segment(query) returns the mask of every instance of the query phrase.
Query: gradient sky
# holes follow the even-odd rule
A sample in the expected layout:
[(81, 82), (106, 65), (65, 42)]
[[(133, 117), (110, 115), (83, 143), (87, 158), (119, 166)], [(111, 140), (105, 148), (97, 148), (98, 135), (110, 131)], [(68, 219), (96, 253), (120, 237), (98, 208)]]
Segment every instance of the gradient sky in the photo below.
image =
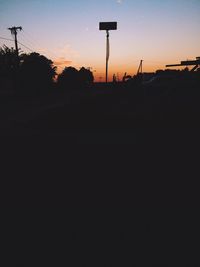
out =
[[(111, 51), (109, 67), (110, 77), (115, 73), (121, 77), (125, 71), (131, 75), (136, 73), (140, 59), (144, 59), (144, 71), (153, 71), (164, 68), (167, 63), (178, 63), (182, 60), (193, 59), (200, 55), (200, 0), (70, 0), (0, 0), (0, 37), (11, 38), (10, 32), (6, 28), (13, 26), (23, 26), (23, 31), (18, 33), (18, 41), (33, 50), (43, 54), (54, 61), (60, 72), (64, 66), (85, 67), (92, 67), (97, 80), (104, 79), (105, 75), (105, 31), (99, 31), (98, 26), (100, 21), (118, 21), (118, 31), (111, 31)], [(13, 42), (0, 39), (0, 47), (4, 44), (9, 46), (14, 46)], [(20, 46), (24, 52), (31, 52), (24, 47)]]

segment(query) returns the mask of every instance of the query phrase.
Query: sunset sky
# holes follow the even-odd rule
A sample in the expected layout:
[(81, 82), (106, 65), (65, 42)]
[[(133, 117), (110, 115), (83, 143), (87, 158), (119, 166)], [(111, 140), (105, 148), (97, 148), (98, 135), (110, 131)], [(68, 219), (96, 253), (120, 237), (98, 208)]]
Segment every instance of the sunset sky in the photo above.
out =
[[(64, 66), (73, 66), (77, 68), (83, 67), (91, 67), (97, 81), (105, 79), (105, 39), (106, 35), (104, 31), (99, 31), (98, 25), (100, 21), (118, 21), (118, 30), (110, 33), (111, 50), (109, 68), (110, 78), (114, 73), (118, 74), (120, 78), (126, 72), (131, 75), (136, 73), (140, 60), (144, 59), (144, 71), (152, 71), (165, 68), (165, 64), (178, 63), (182, 60), (193, 59), (200, 55), (200, 0), (0, 0), (0, 37), (11, 39), (11, 35), (7, 28), (14, 26), (23, 26), (23, 31), (18, 33), (18, 38), (19, 42), (27, 47), (20, 45), (18, 46), (25, 52), (36, 51), (50, 58), (58, 68), (59, 73)], [(0, 47), (4, 44), (10, 47), (15, 45), (13, 42), (0, 39)]]

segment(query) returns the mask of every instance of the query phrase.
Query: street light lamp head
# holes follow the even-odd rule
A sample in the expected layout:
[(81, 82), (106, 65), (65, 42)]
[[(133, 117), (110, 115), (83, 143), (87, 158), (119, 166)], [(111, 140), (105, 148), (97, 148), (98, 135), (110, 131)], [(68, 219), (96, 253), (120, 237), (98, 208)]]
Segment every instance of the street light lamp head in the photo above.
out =
[(99, 25), (99, 30), (107, 30), (105, 31), (113, 30), (117, 30), (117, 22), (100, 22)]

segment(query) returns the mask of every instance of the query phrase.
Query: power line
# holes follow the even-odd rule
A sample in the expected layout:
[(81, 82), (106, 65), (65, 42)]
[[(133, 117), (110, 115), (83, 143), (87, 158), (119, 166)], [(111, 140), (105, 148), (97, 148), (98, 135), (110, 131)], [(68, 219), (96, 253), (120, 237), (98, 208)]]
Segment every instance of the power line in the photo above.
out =
[(0, 37), (0, 39), (7, 40), (8, 41), (12, 41), (13, 42), (15, 40), (3, 37)]
[[(26, 45), (25, 45), (22, 43), (18, 41), (18, 43), (30, 51), (33, 52), (33, 49), (32, 49)], [(13, 39), (11, 39), (5, 37), (1, 37), (0, 35), (0, 39), (13, 42), (15, 41), (13, 37)]]
[(38, 50), (42, 50), (42, 49), (39, 44), (34, 40), (36, 39), (32, 39), (34, 38), (23, 29), (21, 37), (22, 36), (26, 41), (27, 42), (33, 47), (36, 47), (40, 49)]
[(36, 47), (29, 42), (21, 35), (20, 36), (20, 41), (21, 43), (27, 45), (25, 46), (29, 47), (29, 49), (36, 51), (37, 50)]
[(41, 47), (37, 40), (37, 39), (34, 38), (30, 33), (23, 29), (22, 32), (22, 36), (25, 37), (26, 41), (26, 42), (30, 43), (31, 47), (36, 47), (39, 52), (42, 53), (46, 54), (49, 58), (56, 57), (57, 57), (56, 53), (53, 51), (46, 48), (45, 49)]
[(18, 43), (27, 49), (32, 52), (34, 52), (32, 49), (18, 41)]
[[(37, 40), (38, 39), (32, 38), (34, 37), (25, 30), (23, 28), (20, 35), (20, 40), (21, 38), (26, 42), (24, 43), (28, 43), (28, 46), (18, 41), (18, 43), (25, 47), (26, 48), (31, 52), (38, 51), (39, 53), (46, 54), (47, 57), (52, 58), (52, 57), (55, 58), (57, 57), (57, 54), (52, 50), (50, 50), (46, 48), (45, 49), (40, 46)], [(10, 39), (10, 41), (14, 41), (12, 40)]]
[(34, 43), (35, 42), (30, 41), (30, 39), (26, 37), (26, 34), (25, 36), (24, 31), (22, 31), (22, 35), (21, 33), (20, 38), (22, 42), (22, 44), (25, 43), (28, 48), (29, 46), (29, 50), (32, 49), (30, 50), (38, 51), (43, 50), (39, 47), (40, 46)]
[[(24, 47), (32, 52), (34, 52), (32, 49), (22, 43), (18, 41), (18, 43)], [(4, 37), (0, 37), (0, 39), (14, 42), (14, 40), (12, 39), (6, 38)]]

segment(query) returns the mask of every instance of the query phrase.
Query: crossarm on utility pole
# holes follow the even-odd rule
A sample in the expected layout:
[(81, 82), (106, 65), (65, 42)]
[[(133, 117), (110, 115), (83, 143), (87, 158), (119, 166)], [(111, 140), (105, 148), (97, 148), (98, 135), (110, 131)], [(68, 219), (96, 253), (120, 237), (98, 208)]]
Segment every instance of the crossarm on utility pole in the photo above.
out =
[(21, 26), (17, 27), (12, 27), (7, 29), (10, 30), (12, 35), (14, 35), (15, 47), (17, 57), (19, 57), (19, 52), (17, 38), (17, 31), (20, 30), (21, 32), (22, 28)]

